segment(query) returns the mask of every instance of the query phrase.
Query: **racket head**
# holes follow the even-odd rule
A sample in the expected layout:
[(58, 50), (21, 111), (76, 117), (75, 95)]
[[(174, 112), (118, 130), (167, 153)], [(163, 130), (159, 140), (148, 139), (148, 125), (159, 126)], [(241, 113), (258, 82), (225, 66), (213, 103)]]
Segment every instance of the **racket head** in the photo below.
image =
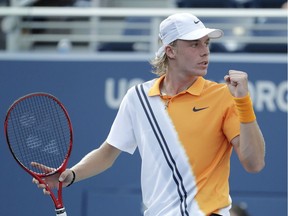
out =
[[(41, 178), (65, 171), (72, 149), (73, 137), (73, 133), (71, 121), (67, 111), (62, 103), (53, 95), (46, 93), (39, 92), (26, 95), (16, 100), (10, 107), (7, 112), (4, 125), (6, 140), (10, 150), (14, 158), (22, 168), (41, 183), (45, 183)], [(60, 182), (58, 192), (58, 200), (48, 187), (56, 207), (62, 207), (62, 184)], [(32, 162), (40, 164), (46, 167), (50, 167), (54, 169), (43, 169), (43, 167), (32, 165)]]
[[(73, 133), (71, 121), (67, 111), (62, 103), (53, 95), (46, 93), (31, 93), (20, 98), (13, 103), (8, 110), (6, 115), (4, 128), (7, 142), (10, 150), (15, 159), (25, 170), (34, 174), (40, 177), (51, 175), (62, 169), (66, 165), (72, 150), (73, 137)], [(31, 165), (31, 162), (36, 162), (55, 169), (49, 173)]]

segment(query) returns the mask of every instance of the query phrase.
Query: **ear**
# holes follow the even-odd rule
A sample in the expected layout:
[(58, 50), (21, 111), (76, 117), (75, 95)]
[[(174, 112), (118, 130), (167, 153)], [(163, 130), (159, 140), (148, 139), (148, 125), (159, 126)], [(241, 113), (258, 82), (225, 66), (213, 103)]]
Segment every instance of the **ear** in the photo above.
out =
[(165, 52), (167, 56), (168, 57), (172, 59), (176, 58), (175, 57), (175, 51), (173, 47), (169, 45), (165, 47)]

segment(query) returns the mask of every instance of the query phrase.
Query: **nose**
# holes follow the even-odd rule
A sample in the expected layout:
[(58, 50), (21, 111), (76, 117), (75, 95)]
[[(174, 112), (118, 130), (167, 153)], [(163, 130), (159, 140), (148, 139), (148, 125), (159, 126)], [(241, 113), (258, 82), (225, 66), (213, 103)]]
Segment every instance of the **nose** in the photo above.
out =
[(201, 52), (201, 57), (206, 56), (208, 56), (210, 54), (210, 50), (209, 45), (203, 43), (202, 45), (201, 43), (201, 50), (200, 54)]

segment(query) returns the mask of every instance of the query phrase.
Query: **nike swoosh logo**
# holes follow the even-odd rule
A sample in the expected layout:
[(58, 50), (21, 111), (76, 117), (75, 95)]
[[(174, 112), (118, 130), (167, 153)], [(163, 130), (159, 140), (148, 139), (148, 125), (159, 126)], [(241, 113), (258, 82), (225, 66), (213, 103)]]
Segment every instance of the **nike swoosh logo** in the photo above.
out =
[(210, 107), (207, 107), (199, 108), (193, 107), (193, 112), (198, 112), (202, 110), (204, 110), (208, 108)]
[(201, 21), (199, 19), (198, 21), (194, 21), (195, 24), (197, 24)]

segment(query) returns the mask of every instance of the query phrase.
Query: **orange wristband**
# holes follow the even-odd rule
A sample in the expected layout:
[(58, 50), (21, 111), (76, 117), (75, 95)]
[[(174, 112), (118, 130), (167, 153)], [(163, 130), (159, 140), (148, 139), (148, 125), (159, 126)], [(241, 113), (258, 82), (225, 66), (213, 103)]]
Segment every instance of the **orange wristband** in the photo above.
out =
[(247, 123), (252, 122), (256, 120), (256, 116), (254, 112), (252, 101), (249, 94), (248, 95), (241, 98), (238, 98), (234, 97), (235, 104), (238, 111), (239, 117), (240, 122), (243, 123)]

